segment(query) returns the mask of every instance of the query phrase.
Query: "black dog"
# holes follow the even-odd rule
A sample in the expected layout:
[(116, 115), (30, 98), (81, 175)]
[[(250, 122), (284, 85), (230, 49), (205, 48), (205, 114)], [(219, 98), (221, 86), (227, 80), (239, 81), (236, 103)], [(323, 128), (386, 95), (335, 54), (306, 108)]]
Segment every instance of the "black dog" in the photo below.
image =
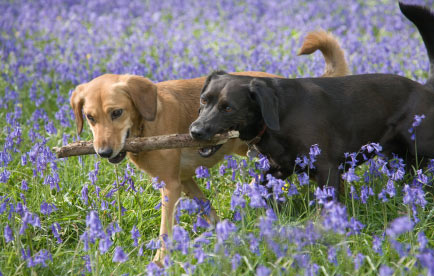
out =
[(201, 96), (201, 111), (199, 117), (190, 127), (190, 133), (193, 138), (206, 140), (218, 133), (222, 133), (232, 129), (239, 131), (241, 140), (250, 141), (261, 133), (261, 137), (254, 147), (269, 158), (271, 166), (269, 173), (276, 177), (287, 178), (293, 171), (295, 158), (300, 155), (308, 155), (311, 145), (318, 144), (322, 151), (317, 160), (314, 175), (319, 185), (332, 185), (338, 192), (339, 184), (339, 174), (338, 167), (344, 160), (344, 153), (358, 151), (362, 145), (372, 142), (379, 142), (386, 152), (400, 153), (407, 149), (412, 156), (416, 155), (415, 147), (408, 131), (416, 114), (425, 114), (426, 118), (417, 129), (417, 157), (434, 157), (434, 94), (431, 90), (416, 82), (400, 76), (381, 74), (358, 75), (333, 78), (282, 79), (272, 78), (258, 78), (232, 75), (216, 71), (207, 78)]
[[(339, 189), (339, 166), (344, 160), (344, 153), (358, 151), (362, 145), (372, 142), (380, 142), (385, 153), (409, 154), (411, 159), (417, 154), (418, 158), (434, 158), (434, 92), (432, 88), (433, 70), (427, 84), (423, 85), (400, 76), (385, 74), (371, 74), (332, 78), (281, 79), (234, 76), (221, 71), (212, 73), (206, 80), (201, 95), (201, 108), (199, 117), (190, 127), (190, 133), (193, 138), (206, 140), (218, 133), (222, 133), (232, 129), (240, 131), (240, 139), (254, 143), (257, 150), (269, 158), (271, 165), (269, 172), (276, 177), (285, 178), (293, 172), (295, 158), (300, 155), (307, 155), (312, 144), (318, 144), (322, 151), (316, 162), (316, 170), (312, 175), (320, 186), (329, 185)], [(421, 32), (428, 50), (431, 65), (434, 65), (434, 32), (429, 28), (434, 28), (432, 24), (424, 27), (424, 23), (434, 22), (434, 14), (421, 7), (401, 4), (401, 8), (407, 17), (412, 18), (420, 16), (416, 24)], [(411, 126), (415, 115), (427, 116), (417, 128), (417, 148), (408, 130)]]

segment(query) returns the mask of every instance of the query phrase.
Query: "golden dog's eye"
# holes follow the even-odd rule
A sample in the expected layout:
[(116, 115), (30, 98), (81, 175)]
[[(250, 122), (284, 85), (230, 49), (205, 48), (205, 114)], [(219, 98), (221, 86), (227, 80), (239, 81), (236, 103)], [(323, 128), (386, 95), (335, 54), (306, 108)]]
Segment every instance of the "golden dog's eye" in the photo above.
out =
[(122, 109), (118, 109), (114, 110), (111, 114), (111, 116), (112, 120), (113, 120), (120, 117), (122, 115), (123, 111)]
[(95, 121), (94, 117), (89, 114), (86, 115), (86, 116), (88, 120), (92, 123), (95, 123)]
[(207, 104), (207, 100), (204, 98), (200, 98), (200, 102), (202, 105), (206, 105)]

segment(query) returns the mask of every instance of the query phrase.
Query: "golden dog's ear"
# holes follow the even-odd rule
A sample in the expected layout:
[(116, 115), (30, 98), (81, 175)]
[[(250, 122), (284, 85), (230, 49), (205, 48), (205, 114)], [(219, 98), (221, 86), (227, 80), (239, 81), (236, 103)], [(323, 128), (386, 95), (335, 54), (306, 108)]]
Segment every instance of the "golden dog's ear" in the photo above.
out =
[(83, 119), (82, 110), (84, 102), (83, 91), (84, 93), (85, 84), (82, 84), (77, 86), (75, 90), (72, 92), (70, 100), (70, 104), (74, 112), (76, 124), (77, 126), (77, 134), (81, 134), (83, 127)]
[(144, 77), (132, 75), (127, 75), (124, 83), (116, 84), (114, 85), (123, 90), (128, 94), (132, 101), (134, 105), (140, 114), (145, 120), (152, 121), (155, 119), (157, 111), (157, 86), (153, 82), (148, 79)]

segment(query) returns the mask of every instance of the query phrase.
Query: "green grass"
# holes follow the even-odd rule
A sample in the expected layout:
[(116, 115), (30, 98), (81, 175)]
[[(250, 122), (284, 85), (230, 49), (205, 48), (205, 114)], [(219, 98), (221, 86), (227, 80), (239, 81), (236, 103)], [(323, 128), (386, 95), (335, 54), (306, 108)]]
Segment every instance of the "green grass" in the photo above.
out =
[[(11, 221), (7, 220), (7, 212), (1, 215), (1, 221), (9, 223), (14, 230), (15, 240), (6, 244), (4, 237), (0, 241), (2, 248), (0, 259), (2, 272), (6, 275), (75, 275), (82, 272), (84, 265), (83, 256), (89, 253), (92, 263), (92, 274), (100, 275), (128, 273), (136, 275), (144, 272), (146, 264), (152, 260), (153, 251), (145, 249), (143, 257), (137, 256), (138, 248), (134, 247), (129, 233), (134, 224), (139, 229), (141, 236), (139, 243), (143, 245), (158, 236), (160, 212), (153, 207), (160, 201), (160, 194), (153, 189), (147, 176), (134, 168), (135, 175), (131, 176), (137, 189), (144, 191), (137, 193), (126, 190), (127, 186), (122, 187), (120, 194), (122, 205), (126, 210), (120, 225), (123, 231), (112, 236), (113, 244), (109, 252), (103, 255), (97, 253), (97, 244), (91, 245), (90, 252), (83, 252), (83, 245), (80, 241), (80, 235), (86, 230), (85, 219), (89, 211), (99, 204), (95, 191), (88, 178), (88, 172), (94, 170), (94, 162), (101, 162), (96, 185), (101, 187), (100, 195), (102, 199), (110, 190), (117, 174), (122, 179), (127, 163), (115, 166), (93, 156), (84, 156), (81, 161), (75, 157), (57, 161), (61, 191), (51, 190), (39, 177), (34, 177), (30, 166), (21, 166), (18, 161), (14, 161), (11, 179), (1, 186), (1, 193), (10, 197), (12, 202), (21, 202), (20, 195), (25, 195), (28, 209), (39, 214), (42, 228), (28, 227), (24, 235), (16, 236), (22, 220), (18, 214)], [(354, 214), (366, 227), (361, 234), (348, 237), (321, 230), (321, 209), (317, 206), (307, 206), (307, 198), (314, 187), (312, 182), (309, 190), (303, 187), (301, 194), (294, 197), (277, 212), (279, 225), (303, 228), (308, 221), (312, 221), (318, 228), (322, 236), (317, 242), (304, 248), (300, 251), (289, 241), (285, 241), (290, 249), (287, 258), (277, 258), (263, 240), (259, 246), (260, 255), (253, 254), (249, 248), (249, 241), (243, 238), (250, 233), (258, 235), (258, 217), (265, 215), (265, 211), (260, 209), (244, 208), (245, 216), (241, 222), (236, 223), (239, 230), (237, 234), (241, 240), (240, 244), (234, 245), (232, 241), (227, 244), (231, 255), (237, 253), (243, 256), (242, 263), (236, 272), (231, 272), (231, 259), (220, 252), (214, 252), (214, 242), (204, 248), (211, 253), (212, 263), (199, 265), (195, 274), (224, 275), (233, 273), (239, 275), (254, 273), (257, 265), (266, 265), (277, 274), (280, 268), (292, 269), (291, 275), (300, 270), (291, 267), (295, 260), (290, 256), (294, 254), (310, 253), (312, 262), (317, 263), (323, 274), (333, 275), (350, 273), (354, 269), (352, 262), (355, 253), (362, 253), (368, 257), (357, 274), (366, 275), (377, 273), (381, 264), (386, 264), (403, 273), (408, 269), (417, 275), (421, 270), (414, 270), (416, 261), (413, 255), (401, 259), (386, 241), (382, 256), (372, 251), (372, 234), (380, 235), (392, 219), (408, 214), (408, 210), (402, 203), (402, 195), (398, 194), (394, 199), (386, 203), (381, 203), (377, 198), (369, 200), (366, 205), (357, 202), (353, 203), (348, 198), (344, 200), (349, 215)], [(236, 183), (249, 183), (250, 176), (237, 174), (236, 181), (231, 181), (231, 172), (222, 178), (215, 168), (212, 172), (211, 190), (205, 190), (205, 181), (199, 180), (203, 189), (222, 219), (232, 219), (233, 213), (230, 209), (230, 199)], [(425, 197), (430, 201), (425, 210), (420, 210), (421, 222), (417, 224), (414, 231), (401, 237), (400, 241), (412, 244), (412, 252), (417, 249), (415, 237), (419, 231), (424, 231), (432, 243), (433, 231), (433, 211), (432, 192)], [(53, 261), (46, 267), (27, 268), (19, 253), (20, 247), (30, 247), (33, 254), (43, 247), (52, 253)], [(171, 256), (175, 264), (169, 270), (169, 274), (180, 274), (184, 271), (179, 264), (187, 261), (195, 263), (192, 254), (185, 256), (178, 252), (173, 252)], [(105, 228), (110, 223), (119, 221), (117, 204), (104, 211), (99, 211), (100, 218)], [(196, 217), (182, 214), (179, 225), (188, 230), (192, 239), (200, 235), (191, 229)], [(123, 247), (129, 258), (128, 262), (120, 264), (112, 262), (113, 250), (118, 245)], [(47, 217), (39, 213), (40, 205), (43, 201), (55, 204), (58, 209)], [(61, 233), (62, 243), (58, 245), (49, 228), (53, 222), (58, 222), (62, 228)], [(338, 248), (338, 266), (332, 265), (327, 259), (327, 252), (330, 245)], [(86, 183), (89, 188), (89, 205), (84, 205), (79, 193)], [(20, 190), (21, 180), (28, 180), (29, 190), (24, 192)], [(373, 183), (373, 187), (379, 189), (384, 183), (380, 180)], [(354, 253), (350, 257), (346, 255), (346, 246)], [(55, 144), (56, 138), (48, 144)], [(399, 192), (402, 183), (396, 188)]]

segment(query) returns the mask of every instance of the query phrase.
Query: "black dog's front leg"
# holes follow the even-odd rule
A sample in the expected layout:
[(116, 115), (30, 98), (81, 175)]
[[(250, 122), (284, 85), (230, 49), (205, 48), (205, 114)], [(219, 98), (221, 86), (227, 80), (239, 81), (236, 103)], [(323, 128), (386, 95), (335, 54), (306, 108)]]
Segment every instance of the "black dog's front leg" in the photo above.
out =
[(269, 171), (266, 172), (266, 174), (270, 174), (274, 177), (278, 179), (282, 179), (282, 180), (286, 179), (289, 175), (288, 173), (283, 170), (279, 167), (275, 166), (277, 167), (271, 167)]
[[(266, 177), (268, 174), (276, 178), (280, 179), (284, 179), (289, 176), (289, 175), (282, 171), (280, 167), (279, 166), (271, 165), (269, 169), (267, 171), (263, 172), (261, 177), (259, 179), (259, 184), (264, 185), (264, 187), (267, 183), (267, 181)], [(270, 191), (270, 188), (269, 189)]]
[(338, 167), (334, 163), (324, 164), (320, 163), (322, 164), (317, 164), (317, 171), (315, 175), (315, 179), (318, 185), (321, 189), (325, 186), (329, 186), (334, 187), (335, 191), (335, 195), (337, 199), (338, 198), (340, 191), (340, 173)]

